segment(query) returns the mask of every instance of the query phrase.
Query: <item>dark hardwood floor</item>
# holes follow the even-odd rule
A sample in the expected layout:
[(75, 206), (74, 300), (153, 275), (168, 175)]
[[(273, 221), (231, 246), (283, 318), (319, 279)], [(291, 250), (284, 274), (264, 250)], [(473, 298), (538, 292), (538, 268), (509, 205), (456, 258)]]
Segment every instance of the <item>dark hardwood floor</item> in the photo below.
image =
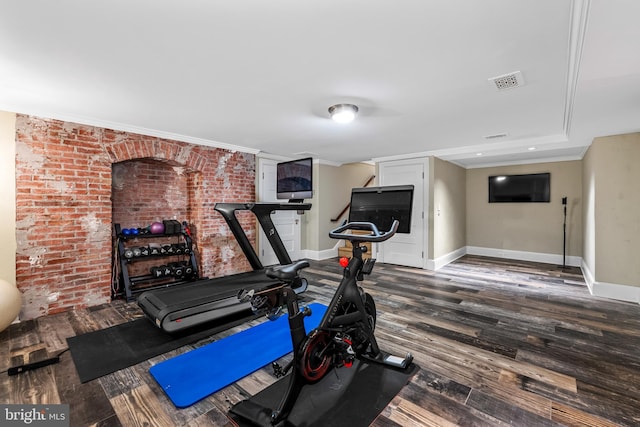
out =
[[(615, 426), (640, 426), (640, 306), (591, 296), (578, 269), (563, 270), (550, 265), (467, 256), (435, 272), (378, 263), (363, 285), (375, 298), (378, 314), (376, 332), (381, 348), (400, 353), (410, 350), (421, 369), (374, 422), (373, 426)], [(153, 364), (256, 324), (252, 322), (82, 385), (69, 352), (62, 354), (60, 363), (14, 376), (0, 375), (0, 403), (69, 403), (72, 426), (96, 425), (101, 426), (231, 426), (225, 414), (230, 406), (276, 381), (268, 367), (186, 409), (175, 409), (147, 371)], [(50, 316), (13, 325), (0, 334), (0, 372), (12, 366), (57, 355), (67, 347), (66, 338), (131, 320), (141, 316), (136, 304), (117, 301), (112, 304)], [(340, 278), (340, 268), (335, 259), (315, 263), (305, 272), (311, 283), (306, 297), (327, 304)]]

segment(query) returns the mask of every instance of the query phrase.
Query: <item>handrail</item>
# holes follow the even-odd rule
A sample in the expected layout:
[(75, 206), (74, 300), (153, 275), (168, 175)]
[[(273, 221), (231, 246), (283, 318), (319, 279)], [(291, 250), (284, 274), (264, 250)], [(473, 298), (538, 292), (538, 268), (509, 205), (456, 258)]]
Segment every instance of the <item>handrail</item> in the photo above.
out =
[[(336, 222), (349, 210), (351, 203), (350, 205), (350, 201), (341, 212), (334, 218), (330, 219), (331, 222)], [(375, 178), (375, 175), (372, 175), (366, 182), (363, 187), (367, 187)]]

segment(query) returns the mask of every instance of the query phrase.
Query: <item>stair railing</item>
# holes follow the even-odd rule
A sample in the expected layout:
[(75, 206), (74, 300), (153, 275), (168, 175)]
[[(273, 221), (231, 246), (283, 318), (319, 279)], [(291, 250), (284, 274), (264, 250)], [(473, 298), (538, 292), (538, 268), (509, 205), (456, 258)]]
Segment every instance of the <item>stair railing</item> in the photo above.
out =
[[(331, 218), (330, 221), (332, 222), (336, 222), (349, 210), (350, 206), (350, 201), (344, 208), (335, 218)], [(366, 182), (363, 187), (367, 187), (375, 178), (375, 175), (372, 175)]]

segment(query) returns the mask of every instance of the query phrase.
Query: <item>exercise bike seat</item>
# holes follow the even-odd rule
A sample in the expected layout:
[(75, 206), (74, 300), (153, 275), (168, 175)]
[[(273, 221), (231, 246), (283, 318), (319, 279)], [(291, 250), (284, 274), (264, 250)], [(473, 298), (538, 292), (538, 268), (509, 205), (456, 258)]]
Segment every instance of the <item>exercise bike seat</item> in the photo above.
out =
[(265, 272), (266, 276), (273, 279), (277, 279), (281, 280), (285, 282), (290, 282), (294, 280), (298, 275), (299, 270), (311, 266), (307, 260), (300, 260), (291, 264), (274, 266), (265, 268)]

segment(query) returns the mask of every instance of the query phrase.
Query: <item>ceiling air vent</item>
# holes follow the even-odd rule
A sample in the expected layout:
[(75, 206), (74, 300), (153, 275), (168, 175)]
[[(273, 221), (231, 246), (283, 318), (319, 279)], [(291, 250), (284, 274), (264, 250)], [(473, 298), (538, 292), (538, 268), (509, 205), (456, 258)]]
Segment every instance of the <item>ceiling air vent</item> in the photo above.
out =
[(488, 79), (494, 87), (498, 90), (504, 90), (522, 86), (524, 85), (524, 81), (522, 75), (520, 71), (515, 72), (495, 77)]

